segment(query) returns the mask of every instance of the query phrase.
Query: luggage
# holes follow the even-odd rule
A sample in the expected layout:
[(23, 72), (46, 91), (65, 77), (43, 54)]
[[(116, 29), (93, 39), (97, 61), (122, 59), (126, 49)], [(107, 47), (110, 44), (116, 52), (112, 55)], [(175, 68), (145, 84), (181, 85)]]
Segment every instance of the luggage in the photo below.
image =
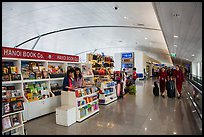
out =
[(175, 84), (173, 80), (169, 81), (168, 85), (169, 83), (168, 87), (169, 85), (167, 92), (167, 96), (171, 98), (174, 97), (175, 97)]
[(159, 96), (159, 88), (157, 82), (155, 80), (154, 85), (153, 92), (154, 96)]
[(131, 85), (130, 87), (129, 85), (129, 94), (134, 95), (136, 94), (136, 86), (135, 85)]

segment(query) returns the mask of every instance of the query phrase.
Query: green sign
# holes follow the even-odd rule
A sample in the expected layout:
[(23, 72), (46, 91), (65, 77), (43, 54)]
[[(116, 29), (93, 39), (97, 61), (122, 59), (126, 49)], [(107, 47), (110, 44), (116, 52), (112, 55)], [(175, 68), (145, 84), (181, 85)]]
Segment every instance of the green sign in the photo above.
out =
[(176, 55), (176, 53), (171, 53), (171, 57), (175, 57)]

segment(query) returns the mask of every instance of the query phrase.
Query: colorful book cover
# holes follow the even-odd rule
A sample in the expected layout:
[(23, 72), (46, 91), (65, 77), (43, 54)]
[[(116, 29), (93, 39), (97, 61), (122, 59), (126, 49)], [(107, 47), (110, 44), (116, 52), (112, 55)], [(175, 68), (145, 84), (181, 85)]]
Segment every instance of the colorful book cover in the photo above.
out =
[(10, 116), (12, 125), (13, 127), (19, 125), (20, 123), (20, 118), (19, 114), (15, 114)]
[(6, 118), (5, 116), (2, 120), (2, 126), (3, 130), (5, 130), (12, 127), (11, 123), (10, 118), (8, 115)]

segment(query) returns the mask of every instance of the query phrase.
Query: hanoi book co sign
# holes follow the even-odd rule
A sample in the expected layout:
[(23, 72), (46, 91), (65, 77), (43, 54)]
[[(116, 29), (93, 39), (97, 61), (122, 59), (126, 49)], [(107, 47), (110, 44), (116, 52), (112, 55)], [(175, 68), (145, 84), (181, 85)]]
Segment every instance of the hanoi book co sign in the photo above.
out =
[(15, 48), (2, 47), (2, 57), (13, 58), (30, 59), (43, 60), (47, 60), (62, 61), (75, 62), (79, 62), (79, 56), (70, 55), (62, 54), (53, 53), (37, 51), (31, 50), (27, 50), (23, 49)]

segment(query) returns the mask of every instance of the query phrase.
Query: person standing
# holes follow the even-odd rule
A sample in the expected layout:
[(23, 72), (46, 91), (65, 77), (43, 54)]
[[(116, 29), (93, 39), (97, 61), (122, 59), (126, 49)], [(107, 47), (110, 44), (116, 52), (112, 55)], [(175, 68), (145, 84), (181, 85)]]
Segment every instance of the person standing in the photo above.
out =
[(159, 73), (159, 77), (160, 91), (161, 95), (163, 98), (165, 93), (166, 81), (167, 75), (164, 67), (162, 67), (160, 72)]
[(176, 85), (178, 97), (179, 100), (181, 98), (182, 84), (184, 80), (183, 73), (179, 66), (180, 65), (176, 65), (176, 70), (174, 72), (174, 76), (176, 80)]
[(136, 72), (136, 68), (133, 68), (133, 74), (132, 77), (133, 83), (134, 85), (137, 78), (138, 77)]
[(72, 68), (68, 68), (67, 70), (67, 74), (64, 78), (63, 83), (63, 89), (64, 91), (73, 90), (74, 88), (74, 69)]
[(83, 87), (85, 85), (83, 76), (82, 75), (80, 68), (76, 67), (78, 68), (75, 68), (74, 77), (74, 86), (77, 87)]

